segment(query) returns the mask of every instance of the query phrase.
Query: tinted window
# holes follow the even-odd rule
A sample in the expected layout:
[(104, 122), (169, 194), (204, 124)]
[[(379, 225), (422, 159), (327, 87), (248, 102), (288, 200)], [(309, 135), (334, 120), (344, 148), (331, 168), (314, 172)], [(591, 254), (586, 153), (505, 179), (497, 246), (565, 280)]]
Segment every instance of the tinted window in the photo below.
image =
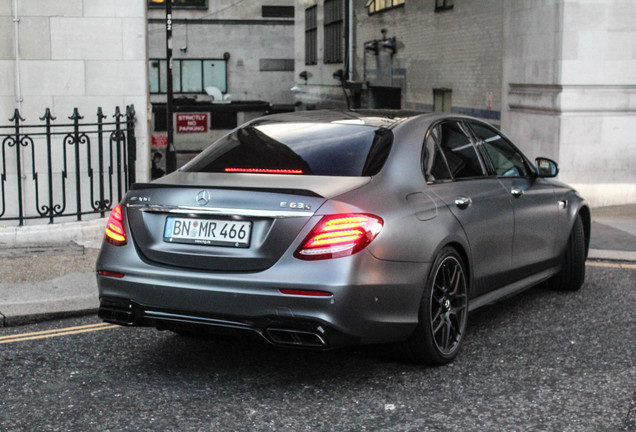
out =
[(190, 172), (237, 172), (288, 173), (310, 175), (341, 176), (368, 176), (377, 174), (384, 164), (392, 143), (392, 133), (387, 129), (339, 123), (303, 123), (281, 122), (263, 122), (247, 125), (220, 139), (181, 169)]
[[(453, 179), (484, 176), (484, 170), (481, 161), (478, 156), (476, 149), (463, 125), (453, 121), (442, 123), (433, 127), (428, 134), (425, 149), (424, 167), (427, 179), (431, 181), (448, 179), (448, 171)], [(435, 147), (428, 141), (429, 137), (435, 143)]]
[(529, 171), (522, 155), (511, 143), (506, 140), (494, 129), (478, 124), (473, 123), (471, 125), (476, 135), (480, 140), (487, 152), (491, 160), (497, 176), (512, 177), (529, 176)]
[(423, 167), (425, 174), (426, 181), (440, 181), (452, 179), (448, 166), (439, 146), (441, 129), (443, 128), (439, 125), (430, 129), (425, 139), (424, 154)]

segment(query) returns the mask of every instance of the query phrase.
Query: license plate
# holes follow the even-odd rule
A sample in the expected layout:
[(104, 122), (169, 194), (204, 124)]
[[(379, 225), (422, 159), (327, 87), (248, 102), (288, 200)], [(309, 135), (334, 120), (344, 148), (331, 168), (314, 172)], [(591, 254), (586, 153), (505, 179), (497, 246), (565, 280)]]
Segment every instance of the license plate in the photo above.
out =
[(168, 217), (166, 223), (163, 236), (164, 240), (168, 242), (197, 244), (215, 246), (221, 246), (243, 248), (249, 247), (251, 234), (252, 223), (247, 221), (218, 220), (212, 219), (196, 219)]

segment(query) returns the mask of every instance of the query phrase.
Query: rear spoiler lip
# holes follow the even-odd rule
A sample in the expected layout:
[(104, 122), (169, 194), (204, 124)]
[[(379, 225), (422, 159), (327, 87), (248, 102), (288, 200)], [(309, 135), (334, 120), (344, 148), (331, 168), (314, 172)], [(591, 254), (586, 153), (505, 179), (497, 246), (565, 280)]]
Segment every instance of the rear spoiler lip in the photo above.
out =
[(373, 177), (367, 176), (363, 177), (292, 175), (275, 174), (213, 173), (188, 173), (178, 171), (149, 183), (136, 183), (131, 186), (131, 190), (163, 188), (178, 188), (258, 191), (330, 199), (364, 186), (370, 183)]
[(240, 190), (256, 190), (266, 192), (280, 193), (315, 197), (320, 198), (326, 198), (312, 191), (304, 189), (280, 188), (264, 187), (242, 186), (225, 186), (217, 185), (213, 186), (207, 185), (198, 185), (194, 184), (190, 185), (158, 183), (134, 183), (129, 190), (159, 189), (166, 188), (206, 189)]

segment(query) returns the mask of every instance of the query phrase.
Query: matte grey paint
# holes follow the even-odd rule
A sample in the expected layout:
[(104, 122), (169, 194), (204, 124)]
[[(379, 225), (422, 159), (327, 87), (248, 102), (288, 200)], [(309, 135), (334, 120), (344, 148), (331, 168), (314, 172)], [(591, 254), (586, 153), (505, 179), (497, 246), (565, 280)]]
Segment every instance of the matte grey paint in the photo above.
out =
[[(468, 118), (435, 114), (416, 115), (404, 114), (402, 119), (386, 119), (386, 124), (394, 133), (394, 143), (383, 169), (374, 177), (330, 177), (277, 175), (174, 173), (148, 185), (137, 185), (124, 197), (125, 227), (130, 240), (124, 247), (103, 243), (96, 269), (124, 273), (123, 279), (97, 275), (101, 302), (116, 299), (135, 312), (133, 322), (140, 325), (169, 324), (174, 321), (204, 323), (252, 330), (274, 343), (266, 330), (275, 329), (279, 338), (287, 331), (309, 332), (328, 346), (405, 340), (416, 326), (423, 285), (437, 252), (450, 244), (465, 258), (470, 280), (470, 310), (525, 289), (554, 275), (560, 269), (560, 260), (577, 213), (587, 211), (585, 202), (573, 189), (555, 180), (536, 177), (526, 179), (490, 177), (433, 184), (426, 183), (421, 167), (423, 139), (430, 125), (447, 118)], [(254, 235), (250, 249), (176, 245), (163, 242), (161, 236), (166, 215), (147, 206), (196, 207), (196, 194), (203, 189), (210, 191), (209, 208), (260, 211), (281, 211), (281, 202), (297, 202), (310, 207), (298, 209), (298, 217), (258, 217), (226, 215), (253, 221)], [(383, 229), (367, 248), (352, 256), (316, 261), (301, 261), (292, 254), (324, 214), (359, 212), (379, 215), (384, 221)], [(363, 113), (322, 112), (289, 114), (275, 118), (329, 121), (339, 118), (365, 118)], [(279, 289), (306, 289), (332, 292), (332, 298), (282, 295)], [(372, 121), (381, 123), (382, 113), (372, 113)], [(560, 209), (558, 201), (567, 201), (568, 205)], [(459, 207), (457, 198), (468, 198)], [(515, 196), (513, 189), (523, 191)]]

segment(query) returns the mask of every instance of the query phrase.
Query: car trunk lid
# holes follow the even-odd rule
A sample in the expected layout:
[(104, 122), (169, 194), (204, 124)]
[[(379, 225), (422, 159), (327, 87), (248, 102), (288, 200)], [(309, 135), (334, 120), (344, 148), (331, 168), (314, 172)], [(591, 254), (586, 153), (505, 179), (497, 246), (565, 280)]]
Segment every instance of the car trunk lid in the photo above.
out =
[(367, 177), (335, 177), (241, 174), (189, 173), (177, 172), (158, 182), (134, 185), (125, 200), (126, 213), (134, 244), (146, 259), (163, 265), (208, 271), (258, 271), (270, 267), (287, 251), (317, 209), (329, 198), (359, 188), (371, 180)]

